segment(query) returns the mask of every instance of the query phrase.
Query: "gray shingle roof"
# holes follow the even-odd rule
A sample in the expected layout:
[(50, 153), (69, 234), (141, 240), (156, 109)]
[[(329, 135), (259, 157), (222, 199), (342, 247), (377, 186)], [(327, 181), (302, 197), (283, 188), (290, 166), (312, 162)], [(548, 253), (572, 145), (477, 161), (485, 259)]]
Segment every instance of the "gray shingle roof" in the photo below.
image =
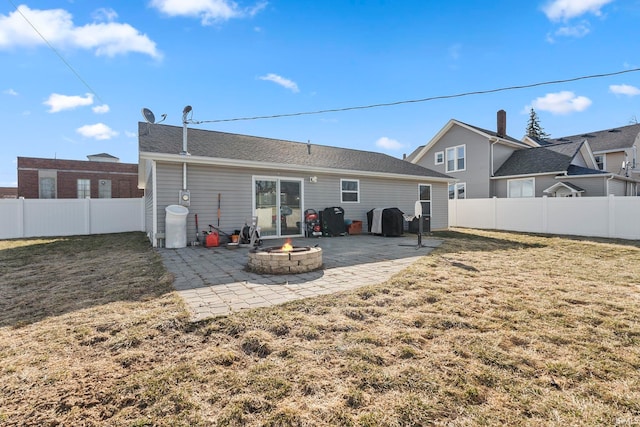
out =
[(507, 135), (501, 136), (499, 136), (497, 132), (485, 129), (459, 121), (459, 122), (464, 124), (479, 131), (494, 137), (498, 137), (503, 139), (525, 147), (529, 147), (521, 141)]
[(548, 140), (554, 144), (579, 141), (587, 140), (593, 152), (607, 151), (620, 149), (620, 150), (631, 147), (640, 131), (640, 123), (626, 126), (583, 134)]
[(515, 151), (496, 172), (493, 176), (507, 176), (537, 174), (553, 172), (572, 171), (576, 174), (594, 173), (603, 173), (596, 170), (571, 165), (571, 163), (583, 144), (583, 141), (579, 141), (520, 150)]
[(426, 146), (422, 145), (418, 147), (404, 159), (405, 161), (412, 162), (415, 157), (417, 157), (417, 154)]
[[(215, 158), (291, 165), (293, 167), (314, 167), (431, 177), (454, 179), (447, 175), (380, 153), (259, 137), (221, 132), (188, 128), (188, 150), (191, 155)], [(139, 122), (139, 152), (178, 154), (182, 150), (183, 127)]]

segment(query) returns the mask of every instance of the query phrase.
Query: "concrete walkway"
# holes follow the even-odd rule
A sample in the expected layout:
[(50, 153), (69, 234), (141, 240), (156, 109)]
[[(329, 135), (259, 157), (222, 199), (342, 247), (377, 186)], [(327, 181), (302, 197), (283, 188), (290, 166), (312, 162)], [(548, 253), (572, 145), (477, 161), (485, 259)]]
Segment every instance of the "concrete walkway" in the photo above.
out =
[[(197, 246), (178, 249), (158, 249), (166, 268), (175, 275), (174, 286), (191, 311), (193, 320), (197, 320), (224, 315), (245, 309), (270, 306), (293, 300), (327, 294), (383, 282), (441, 244), (440, 240), (422, 239), (423, 247), (417, 248), (417, 236), (387, 237), (364, 234), (349, 236), (293, 239), (293, 246), (320, 246), (323, 250), (323, 269), (303, 274), (287, 275), (260, 275), (245, 270), (249, 248), (228, 249), (224, 247), (206, 248)], [(264, 240), (263, 247), (283, 245), (283, 239)]]

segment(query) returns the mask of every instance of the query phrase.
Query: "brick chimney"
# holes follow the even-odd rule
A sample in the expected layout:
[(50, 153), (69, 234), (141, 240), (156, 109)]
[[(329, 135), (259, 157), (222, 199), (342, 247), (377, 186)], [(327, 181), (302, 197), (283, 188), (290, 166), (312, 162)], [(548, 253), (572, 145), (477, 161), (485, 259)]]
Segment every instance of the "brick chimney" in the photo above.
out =
[(499, 137), (505, 137), (506, 135), (506, 111), (504, 110), (499, 110), (497, 113), (497, 130), (496, 132)]

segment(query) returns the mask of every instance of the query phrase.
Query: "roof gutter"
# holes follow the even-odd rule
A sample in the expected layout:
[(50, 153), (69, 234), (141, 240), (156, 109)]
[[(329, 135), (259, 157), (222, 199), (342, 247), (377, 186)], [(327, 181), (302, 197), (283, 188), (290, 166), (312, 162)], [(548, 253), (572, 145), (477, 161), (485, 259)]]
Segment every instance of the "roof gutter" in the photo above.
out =
[(566, 171), (557, 171), (553, 172), (538, 173), (524, 174), (515, 175), (503, 176), (493, 176), (489, 178), (493, 180), (500, 179), (514, 179), (532, 177), (548, 175), (557, 175), (566, 173)]
[[(295, 165), (278, 163), (267, 163), (234, 159), (223, 159), (192, 155), (187, 158), (190, 164), (210, 165), (237, 168), (250, 168), (283, 171), (284, 169), (298, 172), (311, 173), (341, 174), (350, 176), (383, 177), (397, 179), (419, 179), (445, 183), (458, 182), (458, 179), (451, 177), (437, 177), (425, 175), (417, 175), (381, 172), (329, 168), (299, 165)], [(177, 163), (185, 162), (184, 156), (162, 153), (144, 152), (140, 152), (138, 157), (142, 160), (150, 160)]]

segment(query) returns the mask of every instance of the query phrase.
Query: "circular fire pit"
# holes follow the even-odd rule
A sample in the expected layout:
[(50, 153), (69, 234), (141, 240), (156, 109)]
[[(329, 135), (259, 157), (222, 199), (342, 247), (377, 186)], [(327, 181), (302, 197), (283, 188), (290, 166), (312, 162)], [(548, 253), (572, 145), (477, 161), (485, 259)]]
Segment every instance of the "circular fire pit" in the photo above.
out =
[(297, 247), (293, 246), (285, 249), (278, 247), (256, 248), (249, 251), (248, 269), (259, 274), (294, 274), (307, 272), (319, 269), (322, 265), (322, 249), (318, 247)]

